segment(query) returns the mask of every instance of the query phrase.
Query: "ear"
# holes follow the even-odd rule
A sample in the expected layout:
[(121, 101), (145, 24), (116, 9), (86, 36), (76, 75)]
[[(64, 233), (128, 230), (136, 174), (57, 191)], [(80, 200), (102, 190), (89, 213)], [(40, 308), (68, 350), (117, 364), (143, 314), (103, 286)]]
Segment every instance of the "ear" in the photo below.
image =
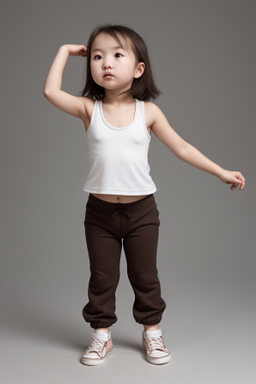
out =
[(138, 78), (141, 77), (144, 72), (145, 68), (145, 64), (144, 62), (140, 62), (137, 66), (134, 74), (134, 78)]

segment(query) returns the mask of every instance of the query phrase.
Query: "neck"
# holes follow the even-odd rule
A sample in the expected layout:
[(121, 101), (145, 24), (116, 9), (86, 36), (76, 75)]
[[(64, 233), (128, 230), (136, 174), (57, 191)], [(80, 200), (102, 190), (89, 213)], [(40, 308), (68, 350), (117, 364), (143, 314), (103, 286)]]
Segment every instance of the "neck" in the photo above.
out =
[(120, 95), (119, 92), (121, 91), (113, 90), (106, 90), (105, 88), (105, 92), (104, 103), (109, 104), (115, 105), (128, 104), (134, 103), (135, 100), (134, 99), (132, 96), (125, 94)]

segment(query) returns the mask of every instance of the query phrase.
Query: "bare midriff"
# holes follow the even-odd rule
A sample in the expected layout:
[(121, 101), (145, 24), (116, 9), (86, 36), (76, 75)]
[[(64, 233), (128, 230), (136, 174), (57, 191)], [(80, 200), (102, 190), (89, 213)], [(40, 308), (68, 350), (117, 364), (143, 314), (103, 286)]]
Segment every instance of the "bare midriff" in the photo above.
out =
[(120, 195), (102, 194), (96, 194), (92, 193), (92, 195), (99, 199), (103, 200), (107, 202), (114, 203), (129, 203), (137, 201), (149, 195), (140, 195), (136, 196), (132, 195)]

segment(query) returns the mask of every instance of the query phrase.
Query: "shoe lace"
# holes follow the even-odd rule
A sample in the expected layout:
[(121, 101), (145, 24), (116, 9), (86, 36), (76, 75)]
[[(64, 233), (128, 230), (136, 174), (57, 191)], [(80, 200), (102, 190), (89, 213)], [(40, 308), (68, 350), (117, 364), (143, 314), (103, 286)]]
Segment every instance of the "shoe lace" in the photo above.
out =
[(91, 343), (87, 350), (87, 352), (91, 352), (94, 351), (98, 353), (101, 352), (102, 349), (105, 343), (105, 341), (103, 340), (96, 339), (94, 338)]
[(165, 350), (165, 346), (163, 340), (161, 336), (153, 338), (148, 338), (146, 339), (148, 343), (149, 348), (151, 351), (155, 349), (164, 350)]

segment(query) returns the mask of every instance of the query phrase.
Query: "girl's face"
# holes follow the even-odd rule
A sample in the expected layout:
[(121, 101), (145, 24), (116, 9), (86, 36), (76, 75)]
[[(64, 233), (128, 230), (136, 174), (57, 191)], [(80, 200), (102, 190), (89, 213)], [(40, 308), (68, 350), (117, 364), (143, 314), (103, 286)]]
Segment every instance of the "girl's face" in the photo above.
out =
[[(114, 90), (116, 89), (123, 90), (131, 87), (134, 77), (138, 78), (141, 76), (144, 70), (144, 63), (139, 63), (137, 64), (135, 56), (127, 42), (123, 43), (125, 49), (121, 48), (115, 39), (109, 35), (101, 32), (94, 40), (92, 44), (90, 64), (92, 77), (96, 83), (106, 89)], [(108, 71), (113, 75), (109, 77), (104, 76)]]

